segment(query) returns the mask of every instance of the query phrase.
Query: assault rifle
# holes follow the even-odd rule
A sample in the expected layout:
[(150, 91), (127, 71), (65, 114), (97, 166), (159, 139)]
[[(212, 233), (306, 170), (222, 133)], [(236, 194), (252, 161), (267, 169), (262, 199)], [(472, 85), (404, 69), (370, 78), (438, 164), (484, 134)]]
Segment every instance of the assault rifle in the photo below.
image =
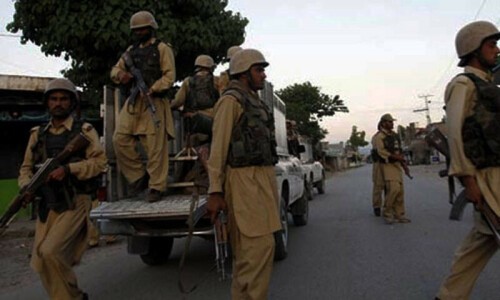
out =
[[(495, 213), (484, 199), (480, 203), (475, 205), (475, 209), (480, 212), (492, 231), (498, 244), (500, 245), (500, 218)], [(426, 142), (437, 150), (446, 157), (448, 168), (449, 166), (450, 156), (447, 139), (436, 127), (425, 137)], [(454, 199), (454, 187), (450, 186), (450, 202), (453, 206), (449, 218), (452, 220), (461, 220), (463, 213), (465, 207), (469, 201), (466, 197), (465, 190), (461, 191), (459, 195)], [(444, 170), (439, 172), (441, 177), (448, 176), (447, 170)]]
[(217, 271), (220, 275), (219, 276), (219, 280), (222, 281), (226, 280), (228, 276), (227, 276), (225, 268), (225, 262), (228, 256), (228, 244), (227, 219), (227, 215), (222, 211), (220, 211), (215, 222), (214, 227), (215, 248), (216, 256), (216, 263)]
[(156, 112), (157, 110), (153, 100), (149, 94), (149, 89), (146, 84), (143, 77), (141, 72), (134, 64), (129, 52), (127, 50), (122, 56), (123, 61), (124, 60), (125, 64), (134, 78), (135, 82), (130, 95), (128, 99), (128, 105), (134, 106), (138, 95), (141, 94), (146, 98), (147, 102), (148, 109), (151, 115), (151, 117), (156, 128), (159, 128), (160, 122), (156, 116)]
[(48, 175), (54, 170), (63, 164), (75, 153), (88, 146), (90, 142), (84, 135), (80, 133), (68, 143), (65, 147), (56, 157), (47, 159), (39, 168), (26, 186), (22, 188), (18, 195), (12, 200), (6, 211), (0, 219), (0, 236), (8, 227), (8, 226), (12, 221), (17, 213), (26, 203), (30, 202), (32, 197), (40, 187), (46, 183)]

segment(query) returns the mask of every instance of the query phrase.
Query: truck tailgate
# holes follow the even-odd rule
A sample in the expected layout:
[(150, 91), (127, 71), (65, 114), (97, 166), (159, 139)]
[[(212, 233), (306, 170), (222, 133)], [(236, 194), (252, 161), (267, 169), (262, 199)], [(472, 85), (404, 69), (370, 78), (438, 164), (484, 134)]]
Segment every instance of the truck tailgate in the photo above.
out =
[[(96, 208), (91, 210), (90, 214), (90, 218), (95, 219), (120, 219), (153, 218), (172, 218), (187, 217), (189, 214), (190, 206), (193, 196), (191, 195), (170, 195), (155, 203), (149, 203), (141, 198), (137, 198), (125, 199), (113, 202), (104, 202)], [(198, 207), (203, 207), (206, 203), (206, 195), (200, 195), (199, 198)]]

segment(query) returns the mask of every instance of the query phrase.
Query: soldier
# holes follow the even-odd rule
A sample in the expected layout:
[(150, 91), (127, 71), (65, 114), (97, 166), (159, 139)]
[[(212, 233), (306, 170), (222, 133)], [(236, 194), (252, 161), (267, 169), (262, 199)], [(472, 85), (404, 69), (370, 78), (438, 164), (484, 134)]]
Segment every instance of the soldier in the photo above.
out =
[(286, 120), (287, 140), (288, 149), (290, 154), (298, 158), (300, 158), (299, 143), (299, 135), (296, 128), (296, 121), (292, 120)]
[[(269, 65), (260, 51), (253, 49), (243, 49), (232, 57), (230, 65), (231, 82), (215, 106), (212, 144), (209, 162), (209, 171), (210, 183), (207, 209), (213, 221), (220, 210), (228, 210), (228, 223), (233, 253), (233, 278), (231, 291), (232, 299), (266, 299), (272, 270), (275, 243), (273, 233), (281, 229), (278, 210), (278, 193), (274, 168), (277, 159), (273, 117), (267, 106), (258, 96), (257, 91), (263, 89), (266, 76), (265, 67)], [(250, 123), (256, 126), (246, 126)]]
[[(146, 11), (141, 11), (134, 14), (130, 20), (130, 27), (137, 41), (125, 51), (131, 56), (134, 66), (139, 69), (149, 90), (149, 94), (156, 108), (155, 118), (160, 122), (156, 125), (148, 108), (148, 102), (144, 94), (139, 94), (135, 100), (128, 98), (120, 112), (116, 129), (113, 138), (113, 142), (118, 165), (130, 185), (133, 194), (135, 194), (149, 187), (146, 201), (155, 202), (161, 199), (161, 194), (167, 190), (168, 166), (168, 138), (174, 138), (173, 120), (169, 102), (165, 99), (166, 93), (171, 87), (175, 80), (175, 70), (174, 55), (170, 46), (155, 37), (155, 31), (158, 27), (153, 15)], [(115, 82), (125, 86), (134, 81), (123, 55), (111, 71), (111, 79)], [(148, 160), (145, 168), (135, 146), (139, 142), (143, 145)]]
[(382, 173), (385, 183), (385, 200), (383, 212), (384, 219), (387, 224), (391, 224), (395, 222), (404, 223), (409, 223), (411, 220), (405, 217), (404, 196), (404, 191), (402, 173), (403, 166), (406, 162), (402, 153), (401, 142), (396, 132), (393, 131), (395, 119), (389, 114), (384, 114), (381, 118), (379, 123), (381, 128), (380, 133), (375, 136), (374, 143), (377, 154), (380, 158)]
[(378, 130), (372, 138), (371, 140), (372, 148), (371, 152), (372, 162), (372, 180), (373, 184), (372, 197), (372, 203), (373, 211), (375, 216), (381, 216), (382, 195), (384, 191), (385, 183), (382, 170), (381, 159), (377, 152), (375, 144), (375, 140), (377, 139), (377, 136), (381, 134), (381, 122), (378, 123), (377, 130)]
[[(219, 93), (222, 94), (227, 87), (230, 81), (230, 79), (229, 68), (228, 70), (222, 71), (219, 76)], [(233, 46), (229, 48), (228, 48), (226, 57), (224, 61), (225, 62), (230, 62), (231, 58), (239, 51), (243, 49), (239, 46)]]
[[(494, 67), (500, 51), (497, 45), (497, 41), (500, 37), (500, 32), (492, 23), (484, 21), (476, 21), (465, 26), (457, 33), (455, 41), (456, 50), (460, 60), (458, 66), (464, 67), (464, 73), (458, 75), (446, 86), (445, 99), (449, 147), (451, 159), (448, 175), (459, 177), (465, 188), (465, 196), (476, 205), (482, 206), (484, 201), (489, 205), (496, 216), (500, 216), (500, 137), (498, 133), (500, 129), (498, 107), (500, 91), (492, 81), (492, 75), (490, 69)], [(480, 273), (498, 248), (493, 233), (478, 211), (474, 211), (474, 226), (464, 240), (455, 253), (450, 273), (441, 285), (437, 299), (468, 299), (475, 283)]]
[(172, 110), (184, 106), (183, 113), (183, 117), (190, 119), (190, 130), (191, 134), (197, 134), (193, 137), (195, 147), (203, 142), (207, 142), (210, 134), (213, 116), (213, 107), (220, 96), (217, 89), (217, 82), (218, 78), (213, 76), (213, 71), (215, 67), (215, 63), (211, 57), (207, 55), (201, 55), (196, 58), (194, 75), (186, 78), (177, 92), (171, 106)]
[(48, 83), (44, 93), (44, 102), (48, 109), (51, 118), (49, 123), (32, 129), (18, 179), (20, 188), (25, 187), (33, 176), (35, 166), (42, 163), (48, 158), (55, 157), (65, 146), (72, 139), (79, 134), (83, 134), (91, 143), (83, 150), (78, 152), (68, 160), (71, 162), (61, 166), (49, 173), (47, 182), (41, 189), (41, 196), (32, 254), (31, 265), (34, 270), (39, 273), (43, 285), (51, 299), (87, 299), (87, 295), (78, 288), (75, 274), (71, 267), (78, 263), (83, 253), (87, 247), (90, 221), (88, 217), (91, 204), (91, 196), (97, 187), (92, 180), (105, 170), (107, 161), (96, 131), (90, 124), (76, 120), (70, 115), (78, 103), (78, 96), (75, 87), (71, 81), (64, 79), (54, 79)]

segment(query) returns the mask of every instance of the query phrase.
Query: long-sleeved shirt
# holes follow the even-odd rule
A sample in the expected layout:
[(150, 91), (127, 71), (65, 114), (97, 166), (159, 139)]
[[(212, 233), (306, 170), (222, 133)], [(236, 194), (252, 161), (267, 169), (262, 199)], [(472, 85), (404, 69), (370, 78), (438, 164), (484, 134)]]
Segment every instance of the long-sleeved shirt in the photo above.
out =
[[(177, 92), (174, 99), (171, 103), (171, 107), (172, 109), (176, 109), (184, 105), (188, 95), (189, 91), (189, 82), (191, 77), (186, 77), (183, 81), (180, 88)], [(202, 113), (208, 116), (213, 117), (213, 108), (206, 108), (208, 109), (200, 110), (201, 114)], [(206, 71), (199, 71), (193, 76), (208, 76), (208, 72)], [(218, 84), (219, 78), (215, 76), (214, 77), (214, 87), (217, 91), (218, 89)]]
[(375, 135), (372, 142), (379, 156), (386, 162), (381, 164), (382, 171), (384, 180), (389, 181), (397, 181), (402, 182), (402, 171), (401, 166), (399, 162), (389, 162), (389, 157), (392, 153), (384, 146), (384, 139), (389, 135), (395, 135), (396, 133), (392, 131), (381, 129), (378, 134)]
[[(99, 141), (98, 135), (95, 129), (88, 123), (83, 123), (81, 132), (89, 139), (90, 143), (85, 150), (85, 159), (77, 162), (68, 163), (70, 173), (80, 180), (86, 180), (96, 176), (105, 171), (107, 166), (107, 159), (105, 155), (104, 150)], [(33, 169), (34, 165), (32, 148), (37, 143), (38, 139), (39, 126), (32, 128), (22, 165), (21, 165), (18, 179), (18, 183), (21, 188), (28, 184), (33, 175)], [(67, 130), (70, 131), (74, 121), (70, 115), (59, 127), (54, 127), (52, 121), (48, 123), (46, 127), (42, 130), (47, 130), (52, 134), (56, 135), (61, 134)]]
[[(478, 170), (469, 159), (465, 156), (462, 137), (462, 128), (465, 119), (473, 114), (473, 109), (477, 101), (477, 94), (475, 85), (467, 76), (457, 76), (448, 84), (445, 92), (446, 120), (448, 138), (451, 160), (450, 164), (449, 175), (454, 176), (474, 176), (477, 182), (483, 196), (498, 216), (500, 216), (500, 167), (491, 167)], [(473, 67), (468, 66), (463, 70), (467, 73), (472, 73), (486, 81), (491, 82), (493, 78), (491, 74), (482, 71)]]
[[(162, 72), (162, 76), (150, 87), (149, 87), (153, 93), (165, 91), (171, 87), (175, 81), (176, 76), (175, 65), (175, 61), (174, 54), (170, 46), (162, 42), (158, 43), (158, 48), (160, 56), (160, 68)], [(111, 71), (111, 77), (112, 81), (118, 84), (120, 81), (118, 75), (120, 71), (127, 72), (128, 70), (123, 59), (121, 57)], [(151, 44), (157, 40), (155, 38), (151, 38), (149, 41), (140, 45), (141, 48)], [(126, 50), (130, 52), (131, 46)]]

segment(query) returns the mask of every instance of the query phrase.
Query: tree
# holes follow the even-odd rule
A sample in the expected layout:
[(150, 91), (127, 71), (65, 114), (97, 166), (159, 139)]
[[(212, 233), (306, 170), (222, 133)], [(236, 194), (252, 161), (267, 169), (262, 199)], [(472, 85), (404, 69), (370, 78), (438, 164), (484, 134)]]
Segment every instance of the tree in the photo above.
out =
[(227, 0), (182, 0), (160, 1), (134, 0), (87, 1), (45, 0), (33, 1), (29, 0), (16, 0), (14, 20), (6, 26), (8, 31), (15, 33), (22, 30), (21, 43), (32, 42), (40, 47), (45, 55), (62, 56), (67, 60), (71, 59), (71, 67), (63, 71), (64, 75), (86, 91), (92, 90), (100, 93), (104, 84), (110, 83), (109, 74), (110, 70), (131, 41), (130, 37), (129, 20), (134, 13), (141, 10), (147, 10), (153, 13), (159, 26), (157, 36), (173, 46), (176, 57), (177, 80), (181, 80), (191, 73), (196, 56), (203, 53), (211, 55), (217, 63), (224, 57), (229, 46), (241, 44), (244, 40), (245, 28), (249, 21), (238, 13), (226, 10)]
[(353, 126), (352, 129), (351, 135), (349, 139), (346, 143), (348, 145), (355, 151), (357, 151), (359, 147), (363, 147), (369, 144), (368, 143), (365, 139), (366, 134), (364, 130), (359, 132), (358, 133), (357, 126)]
[(310, 137), (314, 145), (323, 139), (326, 135), (329, 132), (318, 124), (325, 117), (332, 116), (337, 112), (348, 112), (348, 109), (338, 95), (333, 97), (321, 92), (319, 87), (314, 86), (309, 82), (305, 82), (300, 84), (294, 84), (276, 92), (279, 97), (287, 104), (286, 114), (288, 119), (296, 120), (298, 126), (298, 130), (300, 134)]

